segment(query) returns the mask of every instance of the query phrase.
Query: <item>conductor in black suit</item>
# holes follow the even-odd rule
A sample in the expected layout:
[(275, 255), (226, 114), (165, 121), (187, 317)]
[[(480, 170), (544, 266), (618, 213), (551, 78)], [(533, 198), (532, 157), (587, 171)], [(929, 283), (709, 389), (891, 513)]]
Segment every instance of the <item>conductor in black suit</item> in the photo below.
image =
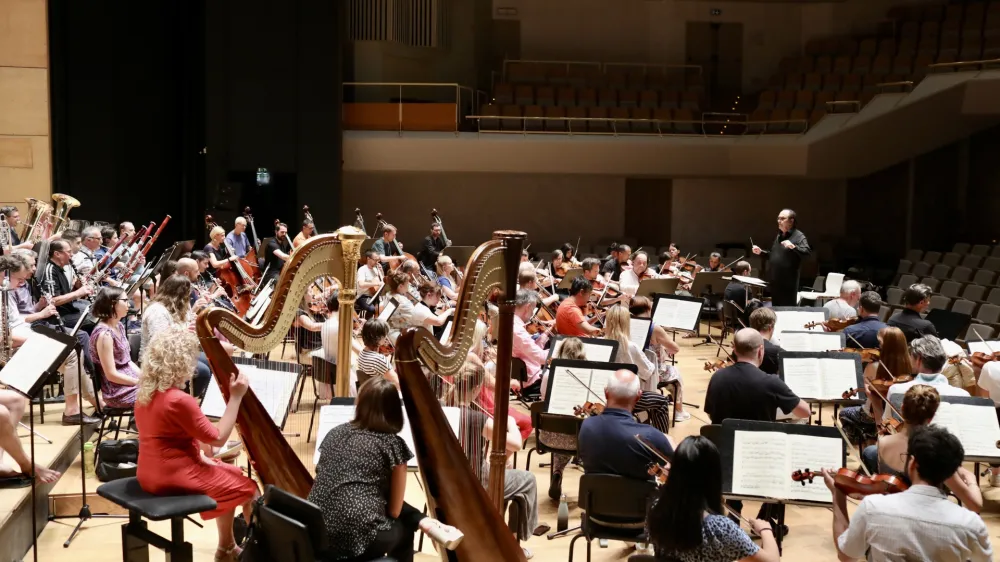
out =
[(796, 306), (801, 263), (804, 258), (812, 252), (806, 237), (797, 227), (796, 213), (790, 209), (784, 209), (779, 213), (778, 220), (779, 231), (770, 250), (766, 251), (755, 245), (751, 248), (754, 254), (767, 254), (769, 259), (768, 266), (770, 286), (773, 306)]

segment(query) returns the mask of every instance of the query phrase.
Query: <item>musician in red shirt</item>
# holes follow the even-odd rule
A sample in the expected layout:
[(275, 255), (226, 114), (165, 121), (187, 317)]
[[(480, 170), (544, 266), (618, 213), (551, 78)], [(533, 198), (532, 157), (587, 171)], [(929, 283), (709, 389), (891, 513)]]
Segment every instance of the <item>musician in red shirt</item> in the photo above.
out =
[(565, 299), (560, 305), (557, 311), (555, 329), (557, 333), (568, 336), (584, 337), (596, 335), (601, 331), (591, 324), (583, 311), (590, 299), (593, 289), (592, 283), (581, 276), (573, 279), (570, 291), (570, 298)]

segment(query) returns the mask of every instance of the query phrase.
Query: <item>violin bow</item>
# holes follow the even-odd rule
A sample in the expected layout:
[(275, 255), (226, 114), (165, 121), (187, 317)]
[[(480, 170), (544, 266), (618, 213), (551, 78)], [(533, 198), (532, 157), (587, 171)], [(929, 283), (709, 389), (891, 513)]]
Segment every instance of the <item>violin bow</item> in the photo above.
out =
[(977, 330), (973, 327), (971, 327), (972, 330), (980, 341), (980, 342), (984, 344), (989, 351), (990, 351), (991, 355), (996, 353), (996, 352), (982, 337)]
[(864, 463), (859, 451), (857, 449), (850, 441), (840, 425), (835, 421), (833, 424), (837, 429), (852, 455), (859, 463), (863, 471), (870, 478), (872, 474)]
[(579, 378), (568, 368), (564, 371), (572, 377), (581, 385), (602, 404), (606, 406), (605, 400), (596, 393), (586, 384)]
[(734, 265), (745, 257), (745, 254), (739, 257), (723, 267), (722, 269), (730, 269), (732, 265)]

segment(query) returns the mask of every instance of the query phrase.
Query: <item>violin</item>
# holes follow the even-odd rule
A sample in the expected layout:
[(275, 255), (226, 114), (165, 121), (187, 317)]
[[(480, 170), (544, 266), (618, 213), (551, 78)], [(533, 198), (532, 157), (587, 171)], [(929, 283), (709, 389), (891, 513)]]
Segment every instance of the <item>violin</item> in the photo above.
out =
[(605, 409), (605, 404), (595, 403), (588, 401), (583, 404), (583, 405), (574, 407), (574, 415), (580, 418), (585, 418), (590, 416), (601, 415)]
[(863, 363), (868, 363), (878, 361), (880, 360), (880, 350), (875, 348), (865, 348), (861, 349), (857, 348), (845, 348), (838, 351), (849, 353), (855, 353), (860, 354)]
[(379, 345), (377, 349), (379, 353), (388, 356), (392, 356), (394, 353), (394, 346), (388, 339), (384, 339)]
[(804, 324), (804, 329), (811, 329), (815, 327), (823, 327), (826, 331), (833, 332), (838, 332), (842, 331), (847, 327), (855, 324), (859, 321), (859, 317), (856, 317), (848, 319), (841, 319), (833, 318), (823, 321), (815, 321)]
[(718, 370), (725, 367), (731, 366), (733, 363), (732, 359), (721, 359), (713, 361), (706, 361), (704, 365), (704, 370), (713, 373)]
[(648, 465), (647, 470), (647, 474), (654, 477), (658, 485), (664, 485), (669, 475), (669, 467), (658, 463), (653, 462)]
[[(908, 485), (897, 476), (882, 474), (876, 474), (870, 477), (858, 473), (846, 468), (839, 468), (834, 477), (835, 487), (849, 497), (856, 499), (860, 499), (867, 495), (880, 494), (890, 494), (902, 492), (908, 489)], [(816, 477), (823, 478), (822, 473), (806, 469), (794, 471), (791, 476), (793, 481), (801, 482), (804, 487), (807, 482), (811, 484)]]
[[(971, 354), (970, 359), (974, 367), (981, 369), (986, 363), (994, 361), (1000, 361), (1000, 352), (993, 352), (992, 354), (988, 354), (978, 351)], [(948, 363), (952, 363), (950, 359)]]

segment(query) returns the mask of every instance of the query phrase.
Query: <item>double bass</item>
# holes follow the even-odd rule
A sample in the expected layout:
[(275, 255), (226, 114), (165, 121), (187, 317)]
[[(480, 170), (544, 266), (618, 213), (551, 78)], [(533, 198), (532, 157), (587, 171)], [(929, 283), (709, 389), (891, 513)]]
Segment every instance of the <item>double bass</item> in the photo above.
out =
[[(391, 254), (392, 255), (402, 256), (404, 260), (397, 260), (396, 264), (394, 267), (390, 265), (390, 273), (394, 272), (406, 261), (413, 261), (419, 263), (414, 255), (403, 251), (402, 245), (395, 239), (390, 243), (395, 253)], [(376, 213), (376, 223), (375, 232), (380, 236), (386, 225), (388, 225), (387, 221), (383, 220), (381, 213)]]
[(259, 281), (261, 277), (261, 272), (259, 266), (258, 250), (260, 241), (256, 232), (253, 216), (251, 213), (251, 209), (248, 205), (244, 210), (243, 216), (247, 220), (253, 239), (253, 243), (249, 244), (245, 258), (249, 266), (249, 272), (255, 281)]

